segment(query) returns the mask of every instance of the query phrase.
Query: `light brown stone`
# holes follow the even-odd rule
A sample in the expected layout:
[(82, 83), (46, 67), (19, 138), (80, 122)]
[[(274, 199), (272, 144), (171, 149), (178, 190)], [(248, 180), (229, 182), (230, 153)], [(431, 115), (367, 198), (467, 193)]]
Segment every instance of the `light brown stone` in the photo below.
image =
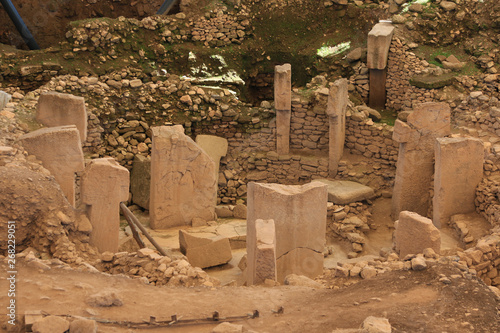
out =
[(255, 268), (253, 272), (254, 275), (253, 280), (254, 284), (262, 284), (267, 279), (275, 281), (277, 280), (276, 258), (276, 237), (274, 220), (267, 220), (257, 219), (254, 224), (256, 239), (256, 245), (254, 259), (255, 261), (253, 267)]
[(82, 177), (81, 193), (83, 203), (87, 205), (87, 210), (92, 227), (92, 231), (90, 235), (90, 244), (96, 246), (100, 252), (108, 251), (113, 252), (118, 252), (119, 242), (120, 207), (119, 206), (120, 202), (127, 200), (129, 195), (129, 171), (125, 168), (121, 166), (112, 158), (99, 158), (91, 161), (86, 167)]
[(183, 230), (179, 230), (179, 243), (181, 252), (186, 255), (190, 264), (195, 267), (206, 268), (221, 265), (229, 262), (232, 258), (231, 246), (228, 238), (219, 236), (211, 238), (196, 236)]
[(53, 92), (45, 92), (40, 95), (38, 102), (36, 114), (36, 120), (45, 126), (52, 127), (67, 125), (75, 125), (80, 133), (80, 138), (81, 142), (85, 142), (87, 135), (87, 116), (84, 98), (68, 94)]
[(408, 116), (407, 124), (397, 119), (394, 128), (393, 139), (400, 143), (392, 201), (391, 212), (393, 219), (397, 219), (401, 211), (405, 210), (412, 211), (425, 216), (429, 210), (430, 202), (430, 196), (429, 192), (434, 171), (434, 146), (436, 138), (447, 136), (451, 133), (450, 124), (450, 107), (445, 103), (422, 103)]
[(347, 79), (340, 79), (335, 81), (333, 85), (330, 87), (326, 111), (329, 118), (329, 176), (333, 178), (337, 174), (339, 162), (343, 154), (343, 149), (345, 142), (345, 118), (348, 100), (348, 83)]
[(66, 332), (69, 328), (70, 324), (68, 321), (63, 318), (56, 316), (50, 315), (36, 321), (32, 326), (32, 332), (37, 333), (62, 333)]
[(416, 213), (407, 211), (402, 211), (399, 216), (399, 220), (395, 224), (395, 249), (399, 254), (400, 258), (404, 258), (407, 254), (416, 254), (423, 253), (424, 249), (431, 248), (437, 253), (440, 253), (441, 239), (439, 230), (434, 226), (431, 220)]
[(75, 173), (83, 171), (84, 167), (84, 163), (83, 152), (81, 146), (79, 133), (75, 125), (57, 127), (45, 128), (26, 134), (19, 139), (25, 149), (28, 153), (37, 157), (42, 163), (45, 168), (49, 170), (59, 184), (69, 203), (74, 206), (75, 204)]
[(255, 221), (259, 219), (267, 220), (274, 219), (276, 234), (276, 249), (278, 282), (283, 283), (285, 276), (291, 274), (303, 275), (313, 278), (323, 273), (323, 253), (325, 242), (327, 203), (327, 186), (319, 183), (311, 183), (304, 185), (289, 185), (271, 184), (249, 183), (248, 188), (247, 241), (248, 267), (248, 285), (252, 285), (254, 277), (255, 250), (256, 246)]
[(97, 325), (96, 321), (83, 318), (79, 319), (77, 319), (71, 322), (70, 326), (69, 333), (97, 333)]
[(275, 67), (274, 93), (275, 99), (276, 119), (277, 153), (281, 155), (289, 154), (290, 131), (291, 113), (291, 64), (285, 64), (280, 66)]
[(475, 211), (475, 204), (476, 188), (479, 184), (483, 175), (484, 146), (481, 140), (473, 138), (439, 138), (436, 140), (435, 153), (435, 167), (434, 186), (433, 209), (433, 222), (439, 229), (443, 223), (447, 223), (452, 215), (470, 213)]
[(394, 26), (389, 23), (377, 23), (368, 34), (367, 49), (367, 67), (370, 69), (376, 69), (381, 70), (385, 69), (387, 65), (388, 55), (389, 50), (394, 30)]
[(221, 157), (226, 156), (228, 148), (228, 143), (227, 139), (220, 137), (209, 135), (196, 135), (196, 143), (211, 157), (215, 164), (215, 174), (217, 178), (219, 174), (219, 170), (220, 162)]
[(192, 139), (185, 135), (181, 125), (153, 127), (153, 144), (151, 156), (150, 216), (152, 229), (162, 229), (177, 226), (191, 225), (192, 219), (196, 217), (209, 221), (214, 221), (217, 190), (217, 178), (215, 172), (215, 163)]

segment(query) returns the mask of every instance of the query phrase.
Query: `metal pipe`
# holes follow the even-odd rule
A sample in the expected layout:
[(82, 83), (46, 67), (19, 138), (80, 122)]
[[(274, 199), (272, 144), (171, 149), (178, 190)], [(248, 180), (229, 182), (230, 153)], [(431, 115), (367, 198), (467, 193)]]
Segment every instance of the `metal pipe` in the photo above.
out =
[(165, 0), (163, 4), (161, 6), (157, 13), (157, 15), (162, 15), (165, 13), (169, 14), (168, 13), (177, 1), (178, 0)]
[(40, 48), (26, 25), (17, 11), (15, 7), (10, 0), (0, 0), (0, 2), (13, 22), (17, 30), (21, 35), (23, 39), (28, 46), (32, 50), (36, 50), (40, 49)]

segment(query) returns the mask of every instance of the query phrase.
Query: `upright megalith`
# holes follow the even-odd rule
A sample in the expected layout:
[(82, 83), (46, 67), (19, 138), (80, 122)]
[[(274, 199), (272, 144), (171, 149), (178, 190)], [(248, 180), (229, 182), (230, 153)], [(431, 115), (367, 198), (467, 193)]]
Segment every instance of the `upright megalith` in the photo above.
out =
[(215, 219), (215, 210), (217, 190), (217, 179), (215, 173), (215, 163), (193, 140), (184, 134), (184, 130), (181, 125), (152, 127), (151, 178), (149, 206), (150, 210), (151, 228), (156, 229), (164, 229), (169, 227), (191, 225), (193, 219), (198, 218), (208, 221)]
[(483, 175), (484, 147), (483, 143), (480, 139), (472, 138), (460, 138), (437, 138), (435, 146), (435, 167), (434, 186), (433, 209), (433, 222), (436, 227), (440, 228), (443, 223), (447, 223), (452, 215), (470, 213), (475, 211), (475, 196), (476, 188), (481, 181)]
[(96, 246), (100, 252), (110, 251), (111, 252), (117, 252), (119, 244), (120, 208), (120, 202), (128, 200), (129, 192), (129, 171), (125, 168), (121, 166), (112, 158), (99, 158), (91, 161), (86, 167), (81, 179), (81, 191), (82, 201), (87, 207), (87, 213), (92, 227), (92, 231), (90, 237), (90, 244)]
[(87, 116), (84, 98), (69, 94), (53, 92), (45, 92), (40, 95), (38, 102), (36, 114), (36, 120), (42, 124), (49, 127), (68, 125), (75, 125), (80, 133), (81, 142), (85, 142), (87, 135)]
[(432, 103), (420, 104), (408, 117), (406, 123), (399, 120), (395, 123), (393, 135), (393, 139), (400, 144), (398, 159), (396, 167), (396, 174), (392, 200), (392, 218), (397, 220), (400, 212), (405, 210), (415, 212), (426, 217), (430, 206), (430, 197), (431, 183), (434, 172), (434, 147), (436, 138), (444, 137), (451, 133), (450, 122), (450, 107), (445, 103)]
[(137, 205), (145, 209), (149, 209), (150, 194), (151, 168), (151, 159), (149, 156), (145, 156), (137, 154), (133, 161), (131, 173), (130, 178), (130, 183), (132, 198), (132, 202)]
[(62, 191), (71, 205), (75, 206), (75, 173), (80, 172), (84, 170), (84, 159), (80, 139), (79, 132), (75, 126), (65, 126), (45, 128), (34, 131), (23, 136), (19, 139), (25, 149), (28, 153), (37, 157), (42, 163), (45, 168), (49, 170), (59, 184)]
[(226, 156), (228, 148), (228, 141), (224, 138), (211, 135), (197, 135), (196, 139), (196, 143), (212, 158), (215, 163), (215, 175), (218, 180), (220, 161), (221, 157)]
[(329, 120), (329, 176), (333, 178), (336, 176), (339, 162), (343, 154), (343, 150), (345, 141), (345, 119), (348, 100), (348, 84), (347, 79), (343, 78), (335, 81), (333, 85), (330, 88), (326, 110)]
[(277, 154), (288, 154), (289, 152), (290, 131), (291, 111), (291, 65), (288, 64), (275, 66), (274, 91), (276, 115)]
[(402, 211), (399, 216), (399, 220), (395, 224), (394, 242), (396, 252), (399, 254), (400, 258), (404, 258), (407, 254), (418, 254), (423, 253), (423, 250), (427, 248), (432, 248), (436, 253), (440, 253), (441, 239), (440, 232), (433, 224), (431, 220), (416, 213), (407, 211)]
[(327, 204), (327, 186), (319, 183), (311, 183), (302, 185), (262, 184), (253, 182), (248, 184), (247, 246), (247, 285), (256, 284), (256, 250), (258, 242), (257, 235), (256, 221), (260, 219), (265, 220), (274, 220), (276, 240), (276, 266), (278, 282), (283, 283), (286, 276), (290, 274), (304, 275), (313, 278), (321, 274), (323, 270), (323, 251), (325, 243)]
[(369, 106), (375, 108), (382, 108), (385, 106), (386, 96), (386, 81), (388, 54), (394, 30), (394, 26), (389, 23), (377, 23), (368, 34), (367, 49), (367, 66), (370, 71), (369, 76), (370, 81), (369, 94)]
[(264, 283), (267, 279), (275, 281), (277, 280), (276, 254), (276, 233), (274, 219), (267, 220), (257, 219), (253, 225), (255, 229), (255, 242), (253, 270), (253, 284), (259, 284)]

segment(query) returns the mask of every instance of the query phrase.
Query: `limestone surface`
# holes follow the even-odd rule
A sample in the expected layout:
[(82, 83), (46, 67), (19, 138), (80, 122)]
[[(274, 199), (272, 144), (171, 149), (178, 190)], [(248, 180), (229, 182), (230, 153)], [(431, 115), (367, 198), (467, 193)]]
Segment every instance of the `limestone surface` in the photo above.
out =
[(334, 178), (337, 173), (338, 164), (343, 154), (343, 149), (345, 142), (345, 118), (348, 100), (348, 83), (347, 79), (339, 79), (334, 82), (330, 89), (328, 99), (326, 111), (329, 119), (329, 176)]
[(258, 219), (254, 223), (256, 239), (256, 244), (254, 260), (255, 260), (253, 267), (255, 267), (254, 274), (254, 284), (259, 284), (264, 283), (266, 279), (277, 281), (276, 262), (276, 236), (274, 220), (266, 220)]
[(215, 163), (215, 174), (218, 180), (220, 161), (221, 157), (226, 156), (228, 148), (228, 143), (227, 139), (221, 137), (210, 135), (196, 135), (196, 143), (210, 156)]
[(302, 185), (262, 184), (251, 182), (248, 186), (247, 245), (248, 263), (247, 274), (247, 284), (251, 286), (254, 282), (254, 269), (256, 241), (255, 224), (256, 220), (261, 219), (265, 220), (274, 219), (276, 234), (276, 249), (278, 282), (283, 283), (285, 276), (291, 274), (303, 275), (313, 278), (321, 274), (323, 269), (323, 251), (325, 243), (327, 199), (327, 186), (320, 183), (311, 183)]
[(369, 69), (376, 69), (381, 70), (386, 68), (387, 64), (389, 50), (394, 30), (394, 26), (389, 23), (377, 23), (368, 34), (367, 49), (367, 65)]
[(483, 175), (484, 145), (480, 139), (470, 138), (438, 138), (435, 147), (435, 165), (434, 186), (433, 209), (433, 222), (439, 228), (445, 223), (447, 223), (452, 215), (470, 213), (475, 211), (475, 203), (476, 189), (481, 181)]
[(415, 212), (426, 217), (430, 206), (430, 196), (429, 192), (434, 171), (434, 147), (436, 138), (445, 137), (451, 133), (450, 122), (450, 108), (448, 104), (431, 102), (421, 104), (415, 108), (413, 112), (408, 115), (407, 122), (396, 120), (393, 133), (393, 139), (400, 143), (392, 201), (391, 215), (393, 219), (397, 219), (401, 211), (406, 210)]
[(206, 221), (215, 220), (215, 210), (217, 190), (217, 179), (215, 175), (215, 163), (192, 139), (185, 135), (182, 125), (175, 126), (167, 126), (153, 127), (153, 144), (151, 156), (150, 216), (152, 229), (164, 229), (177, 226), (191, 225), (193, 218), (200, 218)]
[(69, 203), (74, 206), (75, 204), (75, 173), (83, 171), (84, 167), (84, 163), (83, 152), (81, 146), (79, 133), (75, 125), (65, 126), (46, 128), (40, 129), (22, 136), (20, 140), (24, 148), (28, 153), (37, 157), (42, 163), (45, 168), (49, 170), (59, 184)]
[(98, 248), (100, 252), (108, 251), (113, 252), (118, 252), (119, 241), (120, 209), (120, 202), (128, 200), (129, 192), (129, 171), (125, 168), (121, 166), (112, 158), (101, 158), (92, 160), (87, 166), (82, 176), (81, 194), (83, 203), (87, 205), (87, 210), (92, 227), (92, 231), (90, 237), (90, 243)]
[(0, 90), (0, 111), (7, 105), (12, 97), (11, 95), (5, 92)]
[(51, 127), (67, 125), (75, 125), (80, 133), (81, 142), (85, 141), (87, 137), (87, 116), (84, 98), (69, 94), (53, 92), (45, 92), (40, 95), (38, 102), (36, 114), (36, 120), (42, 124)]
[(190, 264), (195, 267), (206, 268), (221, 265), (229, 262), (232, 258), (231, 248), (229, 240), (227, 237), (218, 236), (211, 238), (200, 237), (192, 235), (182, 230), (179, 230), (179, 241), (181, 252), (186, 255)]
[(316, 179), (311, 182), (315, 183), (319, 183), (327, 185), (328, 197), (328, 201), (340, 205), (344, 205), (355, 202), (371, 199), (376, 195), (373, 189), (369, 187), (356, 182), (350, 181), (331, 180), (323, 179)]
[(416, 213), (407, 211), (402, 211), (399, 216), (399, 220), (395, 224), (395, 249), (399, 254), (400, 258), (404, 258), (407, 254), (416, 254), (423, 253), (424, 249), (431, 248), (437, 253), (440, 253), (441, 239), (440, 232), (433, 224), (431, 220)]
[(149, 209), (150, 191), (151, 165), (151, 160), (149, 156), (135, 155), (133, 163), (131, 172), (130, 179), (132, 198), (132, 202), (145, 209)]

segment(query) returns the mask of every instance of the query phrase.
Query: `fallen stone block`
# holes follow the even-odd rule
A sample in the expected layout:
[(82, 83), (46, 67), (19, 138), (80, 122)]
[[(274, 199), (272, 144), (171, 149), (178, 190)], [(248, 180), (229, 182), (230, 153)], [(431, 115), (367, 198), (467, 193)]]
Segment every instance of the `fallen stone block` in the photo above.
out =
[(32, 326), (32, 333), (63, 333), (67, 331), (70, 327), (70, 323), (66, 320), (60, 317), (56, 316), (49, 315), (49, 316), (43, 318), (36, 321)]
[(395, 248), (401, 258), (403, 258), (409, 254), (416, 254), (423, 253), (425, 249), (432, 248), (436, 253), (440, 253), (441, 239), (440, 232), (433, 224), (431, 220), (416, 213), (407, 211), (402, 211), (399, 216), (399, 220), (395, 222)]
[(329, 180), (323, 179), (318, 179), (311, 181), (314, 183), (316, 182), (328, 185), (327, 192), (328, 190), (328, 201), (340, 205), (344, 205), (355, 202), (371, 199), (375, 197), (375, 193), (373, 189), (369, 187), (356, 182), (350, 181)]
[(190, 264), (195, 267), (206, 268), (225, 264), (232, 259), (231, 246), (228, 238), (219, 236), (211, 238), (199, 237), (193, 235), (183, 230), (179, 230), (179, 243), (181, 252), (186, 255)]

